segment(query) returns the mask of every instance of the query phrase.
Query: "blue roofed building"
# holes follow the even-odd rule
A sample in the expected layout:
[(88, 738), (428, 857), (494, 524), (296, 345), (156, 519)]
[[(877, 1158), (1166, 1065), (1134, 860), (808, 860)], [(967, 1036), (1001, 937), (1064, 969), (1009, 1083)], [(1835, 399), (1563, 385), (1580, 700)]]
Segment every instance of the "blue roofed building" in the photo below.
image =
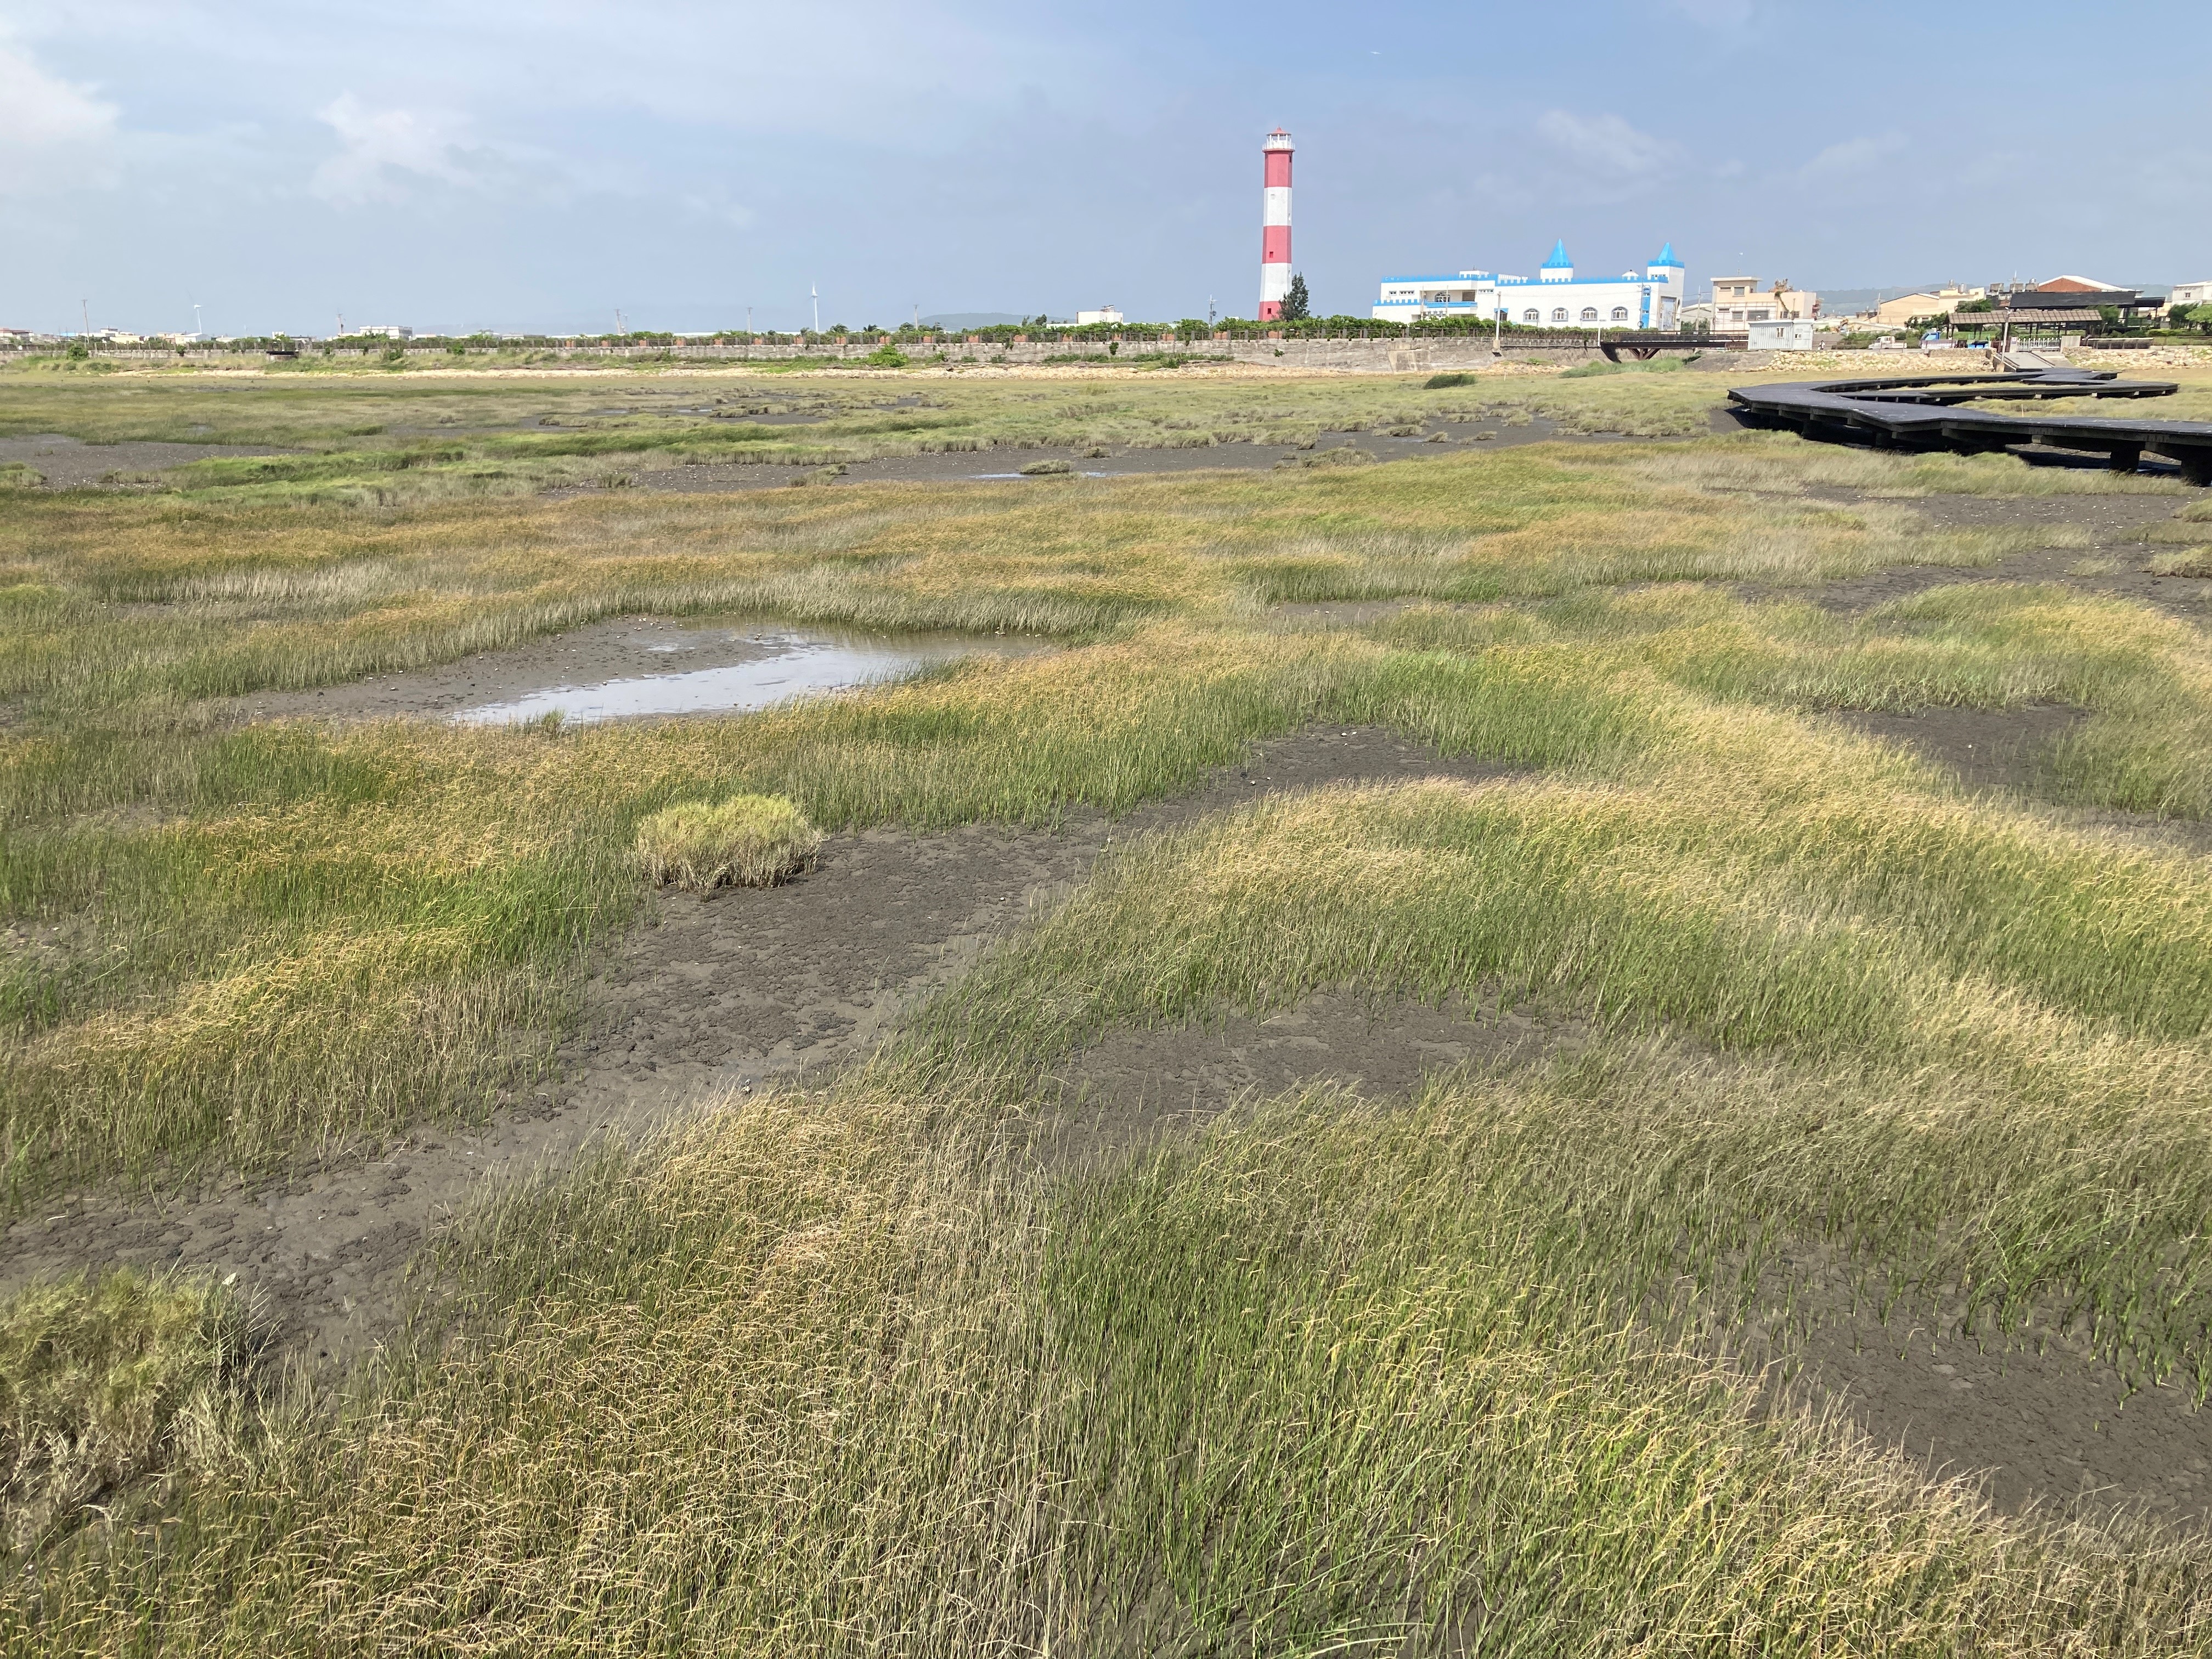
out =
[(1687, 292), (1686, 270), (1668, 242), (1641, 273), (1631, 269), (1617, 276), (1579, 277), (1562, 239), (1534, 277), (1480, 270), (1385, 277), (1371, 314), (1376, 319), (1404, 323), (1431, 317), (1468, 316), (1487, 322), (1498, 318), (1515, 325), (1560, 328), (1674, 330)]

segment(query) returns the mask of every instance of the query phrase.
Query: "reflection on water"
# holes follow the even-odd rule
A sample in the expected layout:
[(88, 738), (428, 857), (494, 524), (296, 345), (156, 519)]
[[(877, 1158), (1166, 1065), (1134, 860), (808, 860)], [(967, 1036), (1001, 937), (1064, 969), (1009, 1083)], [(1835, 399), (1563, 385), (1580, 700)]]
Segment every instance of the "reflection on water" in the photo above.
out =
[[(459, 722), (489, 725), (536, 720), (557, 713), (565, 722), (590, 722), (628, 717), (756, 710), (805, 694), (843, 690), (898, 678), (926, 665), (975, 655), (1026, 655), (1048, 647), (1041, 641), (998, 636), (836, 635), (792, 630), (765, 630), (726, 636), (719, 654), (738, 654), (740, 660), (686, 671), (620, 678), (588, 684), (554, 687), (507, 701), (458, 710), (453, 717)], [(657, 644), (647, 649), (672, 654), (698, 647)]]

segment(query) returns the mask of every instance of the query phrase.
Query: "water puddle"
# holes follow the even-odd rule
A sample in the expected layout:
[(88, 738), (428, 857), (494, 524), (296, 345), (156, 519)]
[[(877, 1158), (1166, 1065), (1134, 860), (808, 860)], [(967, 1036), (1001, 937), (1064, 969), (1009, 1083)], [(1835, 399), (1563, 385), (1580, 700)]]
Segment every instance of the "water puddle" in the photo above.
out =
[(1018, 471), (976, 473), (965, 475), (974, 481), (1003, 481), (1007, 480), (1035, 482), (1046, 479), (1074, 477), (1101, 478), (1123, 475), (1103, 471), (1079, 471), (1041, 474), (1025, 474)]
[[(456, 709), (452, 719), (475, 726), (530, 722), (556, 714), (565, 722), (587, 723), (628, 718), (757, 710), (805, 695), (848, 690), (895, 679), (927, 666), (976, 655), (1024, 656), (1054, 649), (1048, 642), (1018, 637), (946, 635), (878, 635), (763, 627), (686, 633), (640, 645), (642, 650), (667, 662), (666, 671), (546, 688), (508, 699)], [(712, 659), (709, 665), (684, 668), (685, 658)]]

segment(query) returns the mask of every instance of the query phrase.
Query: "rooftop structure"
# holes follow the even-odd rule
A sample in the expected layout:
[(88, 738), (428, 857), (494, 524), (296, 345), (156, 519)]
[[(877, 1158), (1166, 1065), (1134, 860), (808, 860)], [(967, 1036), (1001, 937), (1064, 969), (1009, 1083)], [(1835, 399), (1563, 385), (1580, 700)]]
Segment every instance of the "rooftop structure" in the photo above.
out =
[(1562, 240), (1534, 278), (1480, 270), (1384, 277), (1371, 315), (1376, 319), (1404, 323), (1426, 317), (1466, 315), (1487, 322), (1495, 319), (1520, 325), (1599, 329), (1674, 329), (1685, 296), (1686, 271), (1668, 242), (1640, 274), (1632, 268), (1618, 276), (1579, 278)]

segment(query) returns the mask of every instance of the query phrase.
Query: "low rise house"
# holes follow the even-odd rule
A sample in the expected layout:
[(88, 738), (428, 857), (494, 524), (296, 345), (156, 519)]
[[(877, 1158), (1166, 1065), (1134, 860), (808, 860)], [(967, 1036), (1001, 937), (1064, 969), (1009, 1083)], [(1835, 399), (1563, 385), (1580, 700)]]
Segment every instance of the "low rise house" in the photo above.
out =
[(1795, 289), (1786, 279), (1778, 279), (1766, 289), (1759, 289), (1759, 278), (1750, 276), (1717, 276), (1713, 287), (1714, 327), (1732, 331), (1773, 320), (1808, 319), (1819, 317), (1820, 301), (1817, 293)]
[(1125, 320), (1118, 307), (1109, 305), (1093, 310), (1079, 310), (1077, 318), (1078, 325), (1120, 325)]
[(2176, 284), (2168, 296), (2167, 302), (2170, 307), (2192, 307), (2199, 305), (2212, 305), (2212, 280)]
[(1933, 316), (1948, 316), (1965, 305), (1988, 298), (1986, 289), (1978, 287), (1964, 287), (1953, 282), (1936, 290), (1917, 290), (1878, 302), (1868, 319), (1886, 325), (1900, 327), (1917, 319)]

